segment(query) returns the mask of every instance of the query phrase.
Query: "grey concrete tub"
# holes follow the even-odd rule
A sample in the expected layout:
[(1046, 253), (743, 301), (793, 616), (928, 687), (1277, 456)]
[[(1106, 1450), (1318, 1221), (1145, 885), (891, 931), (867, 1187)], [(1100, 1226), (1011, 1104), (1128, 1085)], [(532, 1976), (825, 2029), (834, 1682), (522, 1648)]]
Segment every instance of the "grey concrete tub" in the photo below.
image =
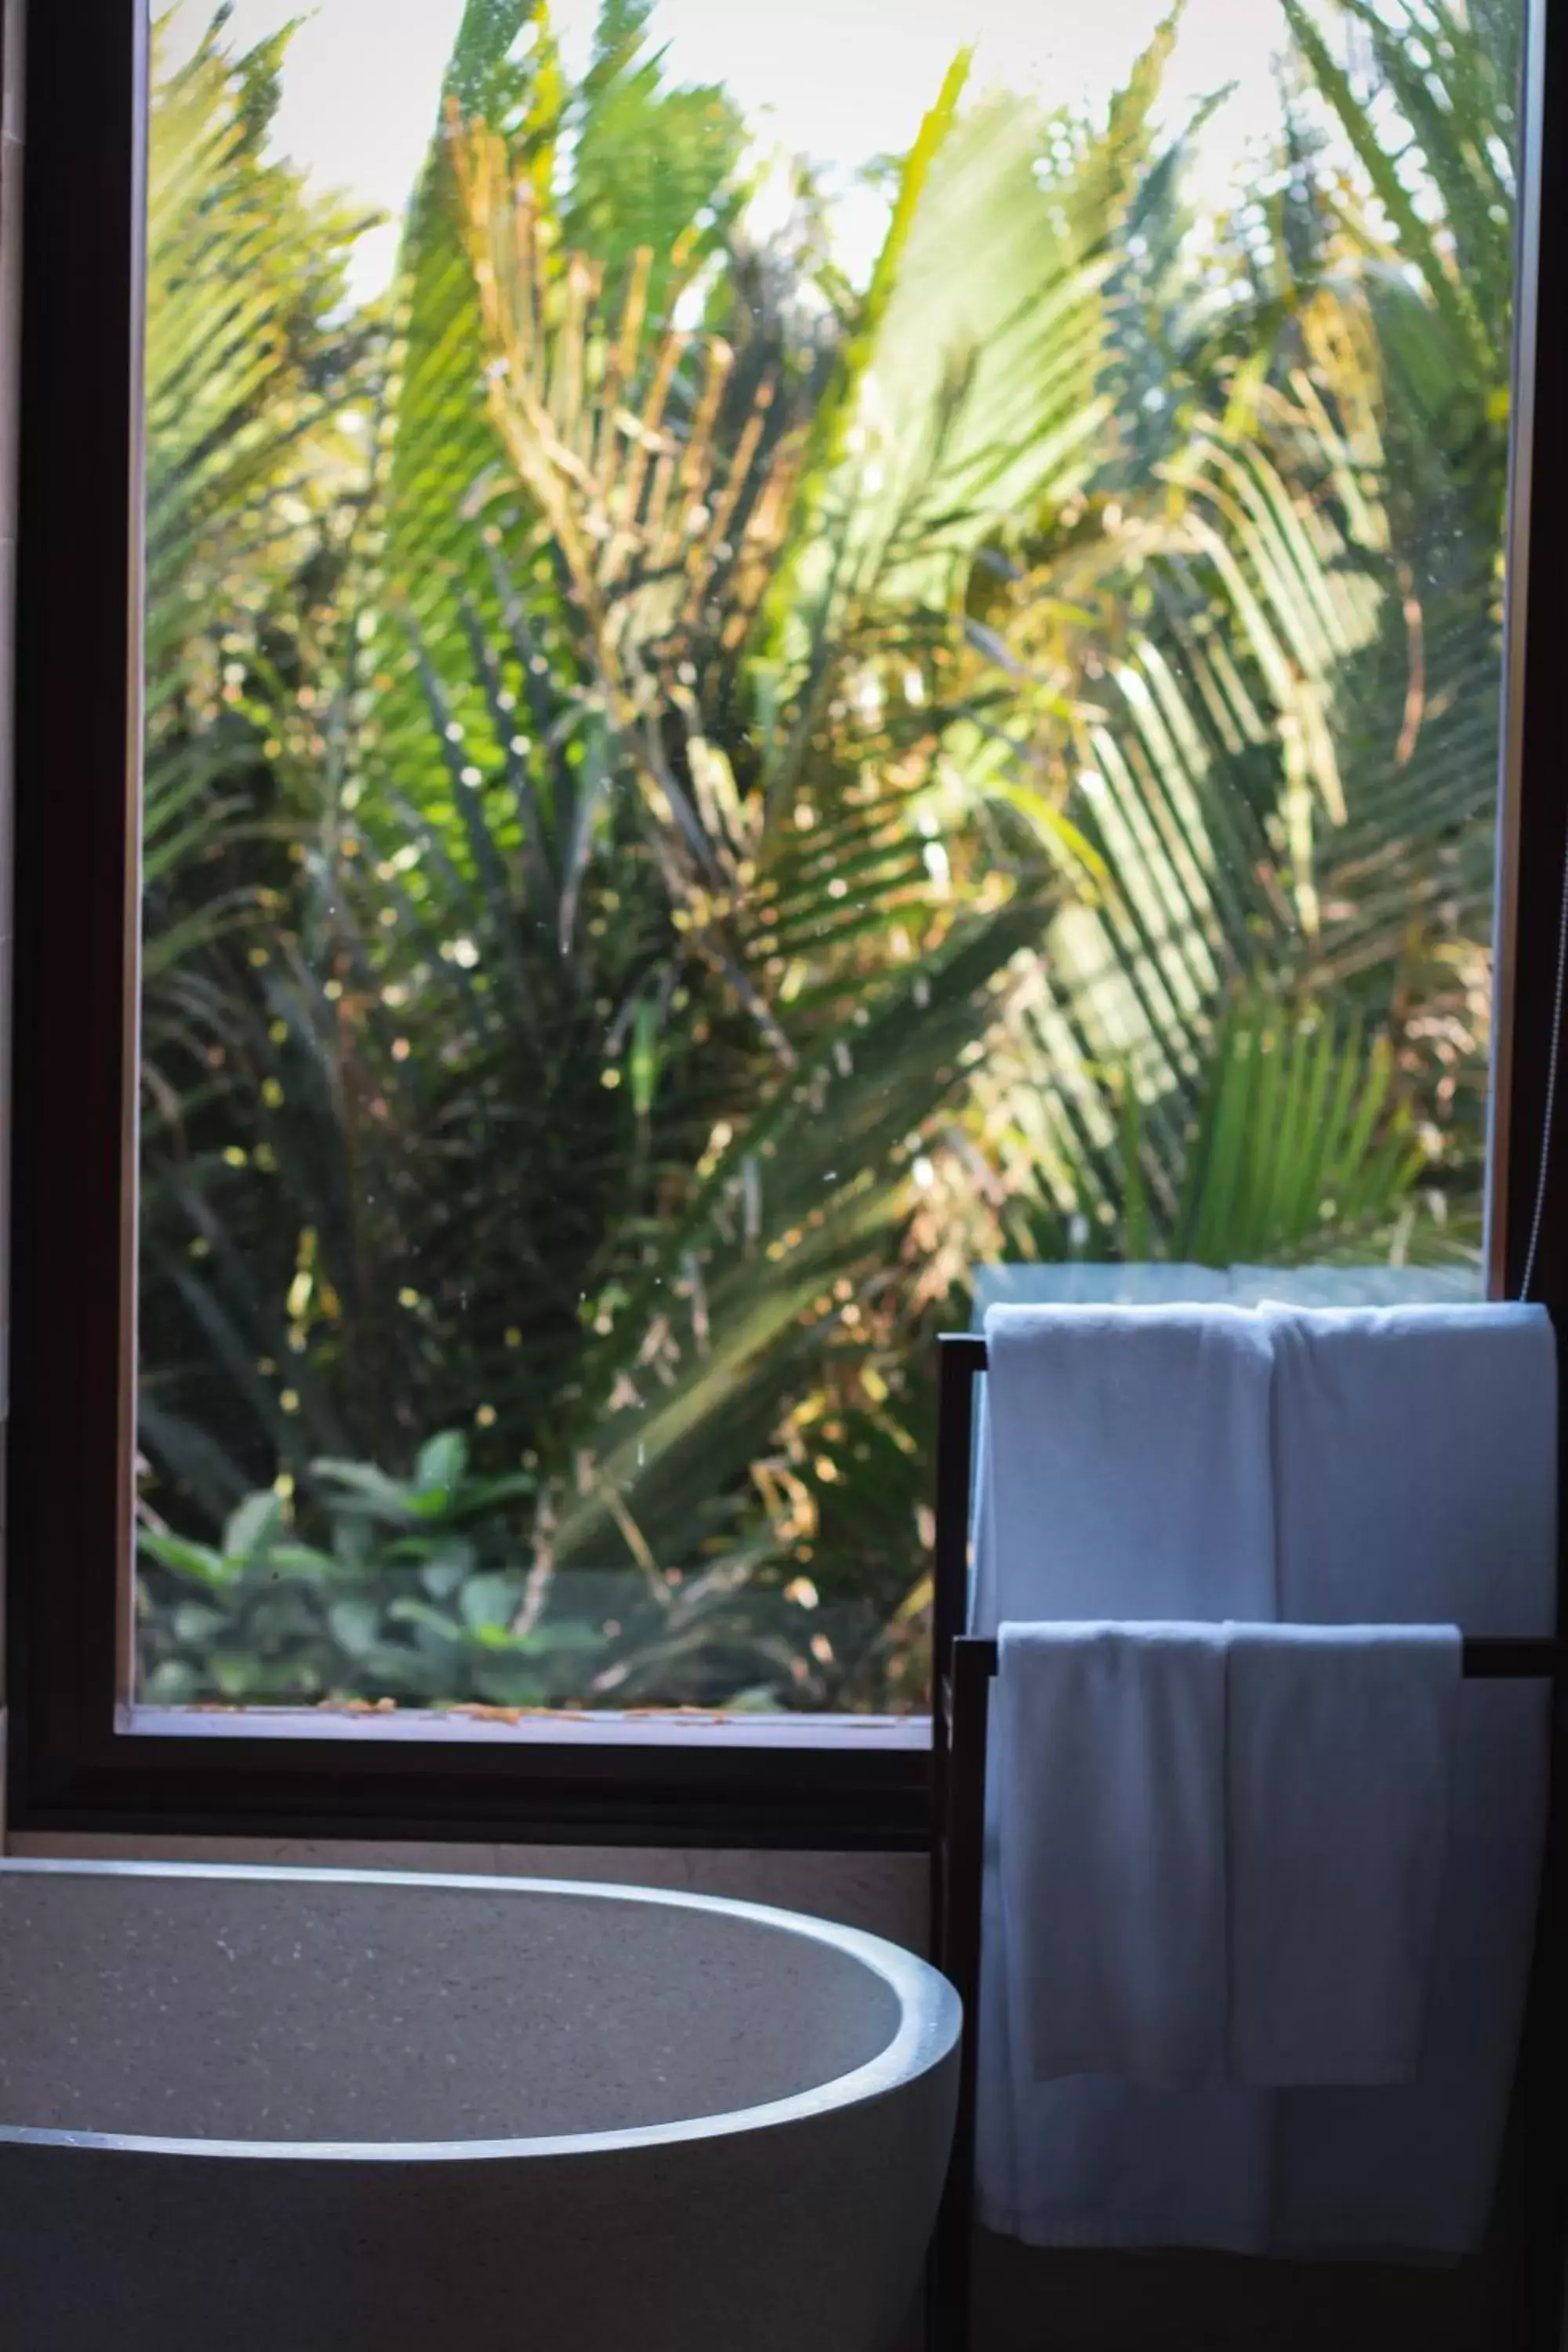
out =
[(933, 1970), (876, 1937), (795, 1915), (732, 1902), (561, 1882), (368, 1873), (0, 1863), (0, 2342), (30, 2352), (362, 2352), (511, 2345), (549, 2352), (882, 2352), (916, 2286), (948, 2148), (955, 2087), (958, 2003)]

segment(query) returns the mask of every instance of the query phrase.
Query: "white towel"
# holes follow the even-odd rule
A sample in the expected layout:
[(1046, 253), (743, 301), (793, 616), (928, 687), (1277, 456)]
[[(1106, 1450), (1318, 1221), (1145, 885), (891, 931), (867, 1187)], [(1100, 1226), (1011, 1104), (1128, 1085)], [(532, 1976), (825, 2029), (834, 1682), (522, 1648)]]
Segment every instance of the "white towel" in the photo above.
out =
[[(991, 1308), (985, 1321), (989, 1360), (976, 1528), (973, 1630), (995, 1635), (1003, 1620), (1268, 1620), (1276, 1613), (1271, 1493), (1267, 1464), (1271, 1360), (1267, 1327), (1253, 1314), (1220, 1307), (1096, 1307)], [(1006, 1925), (998, 1863), (999, 1738), (992, 1727), (980, 2057), (979, 2210), (985, 2225), (1039, 2245), (1260, 2248), (1266, 2242), (1270, 2174), (1268, 2096), (1226, 2086), (1173, 2092), (1092, 2074), (1037, 2084), (1015, 2060), (1006, 1992)]]
[(1227, 1993), (1225, 1765), (1226, 1652), (1220, 1630), (1184, 1625), (1003, 1624), (999, 1638), (1000, 1853), (1007, 1935), (1008, 2001), (1023, 2064), (1036, 2080), (1105, 2072), (1167, 2089), (1192, 2087), (1224, 2075)]
[(1323, 1628), (1281, 1625), (1230, 1628), (1226, 1642), (1226, 1800), (1229, 1857), (1229, 2071), (1234, 2080), (1258, 2086), (1398, 2084), (1414, 2077), (1422, 2037), (1447, 1838), (1452, 1744), (1463, 1647), (1456, 1627)]
[[(1276, 1486), (1280, 1618), (1326, 1623), (1453, 1622), (1468, 1634), (1549, 1634), (1555, 1622), (1556, 1362), (1551, 1323), (1541, 1308), (1478, 1306), (1386, 1311), (1266, 1313), (1275, 1351)], [(1281, 2095), (1273, 2242), (1281, 2251), (1466, 2252), (1479, 2242), (1489, 2209), (1521, 2022), (1544, 1831), (1549, 1694), (1544, 1685), (1466, 1682), (1458, 1697), (1448, 1864), (1443, 1887), (1426, 2022), (1415, 2082), (1402, 2089), (1288, 2091)]]
[(976, 1616), (987, 1632), (1011, 1620), (1268, 1620), (1275, 1614), (1273, 1509), (1269, 1466), (1271, 1353), (1268, 1326), (1257, 1314), (1224, 1307), (992, 1307), (985, 1318), (988, 1361), (983, 1534), (976, 1562)]

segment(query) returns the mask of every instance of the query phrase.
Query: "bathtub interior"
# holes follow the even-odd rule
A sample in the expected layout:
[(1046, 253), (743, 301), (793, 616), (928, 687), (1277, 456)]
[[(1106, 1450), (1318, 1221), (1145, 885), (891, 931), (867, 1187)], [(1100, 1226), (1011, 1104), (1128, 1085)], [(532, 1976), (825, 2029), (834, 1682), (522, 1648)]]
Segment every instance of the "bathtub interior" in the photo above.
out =
[(893, 1986), (853, 1951), (736, 1910), (533, 1887), (422, 1880), (0, 1872), (0, 2126), (183, 2139), (388, 2143), (477, 2141), (621, 2131), (714, 2116), (798, 2096), (876, 2061), (899, 2034), (902, 2005)]

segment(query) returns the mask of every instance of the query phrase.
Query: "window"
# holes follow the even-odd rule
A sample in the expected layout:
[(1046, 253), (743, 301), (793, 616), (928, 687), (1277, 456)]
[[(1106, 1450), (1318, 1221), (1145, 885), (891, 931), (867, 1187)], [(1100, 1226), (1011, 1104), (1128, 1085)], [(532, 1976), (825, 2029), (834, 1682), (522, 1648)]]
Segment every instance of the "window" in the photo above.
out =
[(1117, 1266), (1197, 1265), (1243, 1296), (1266, 1266), (1449, 1293), (1559, 1286), (1561, 1244), (1537, 1213), (1563, 841), (1540, 690), (1525, 702), (1525, 572), (1561, 482), (1528, 425), (1562, 330), (1532, 292), (1557, 269), (1556, 158), (1540, 146), (1547, 30), (1515, 0), (1193, 0), (1180, 33), (1070, 16), (1043, 37), (998, 0), (863, 16), (653, 5), (440, 0), (416, 11), (174, 7), (153, 26), (125, 0), (86, 60), (57, 20), (33, 33), (24, 414), (12, 1583), (19, 1805), (27, 1818), (903, 1840), (922, 1822), (934, 1334), (998, 1284), (1105, 1283)]

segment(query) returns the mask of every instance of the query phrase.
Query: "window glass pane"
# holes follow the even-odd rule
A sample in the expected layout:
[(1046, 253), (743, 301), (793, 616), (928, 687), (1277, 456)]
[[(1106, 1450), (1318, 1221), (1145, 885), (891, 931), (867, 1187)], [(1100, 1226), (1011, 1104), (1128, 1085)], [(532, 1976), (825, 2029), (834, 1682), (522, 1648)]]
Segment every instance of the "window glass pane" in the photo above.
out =
[(146, 814), (140, 1323), (139, 1689), (145, 1700), (885, 1712), (924, 1706), (932, 1337), (994, 1295), (1474, 1294), (1479, 1286), (1521, 0), (1192, 0), (1174, 33), (1153, 3), (620, 0), (542, 10), (523, 0), (323, 0), (291, 30), (292, 0), (178, 5), (157, 31), (148, 236)]

